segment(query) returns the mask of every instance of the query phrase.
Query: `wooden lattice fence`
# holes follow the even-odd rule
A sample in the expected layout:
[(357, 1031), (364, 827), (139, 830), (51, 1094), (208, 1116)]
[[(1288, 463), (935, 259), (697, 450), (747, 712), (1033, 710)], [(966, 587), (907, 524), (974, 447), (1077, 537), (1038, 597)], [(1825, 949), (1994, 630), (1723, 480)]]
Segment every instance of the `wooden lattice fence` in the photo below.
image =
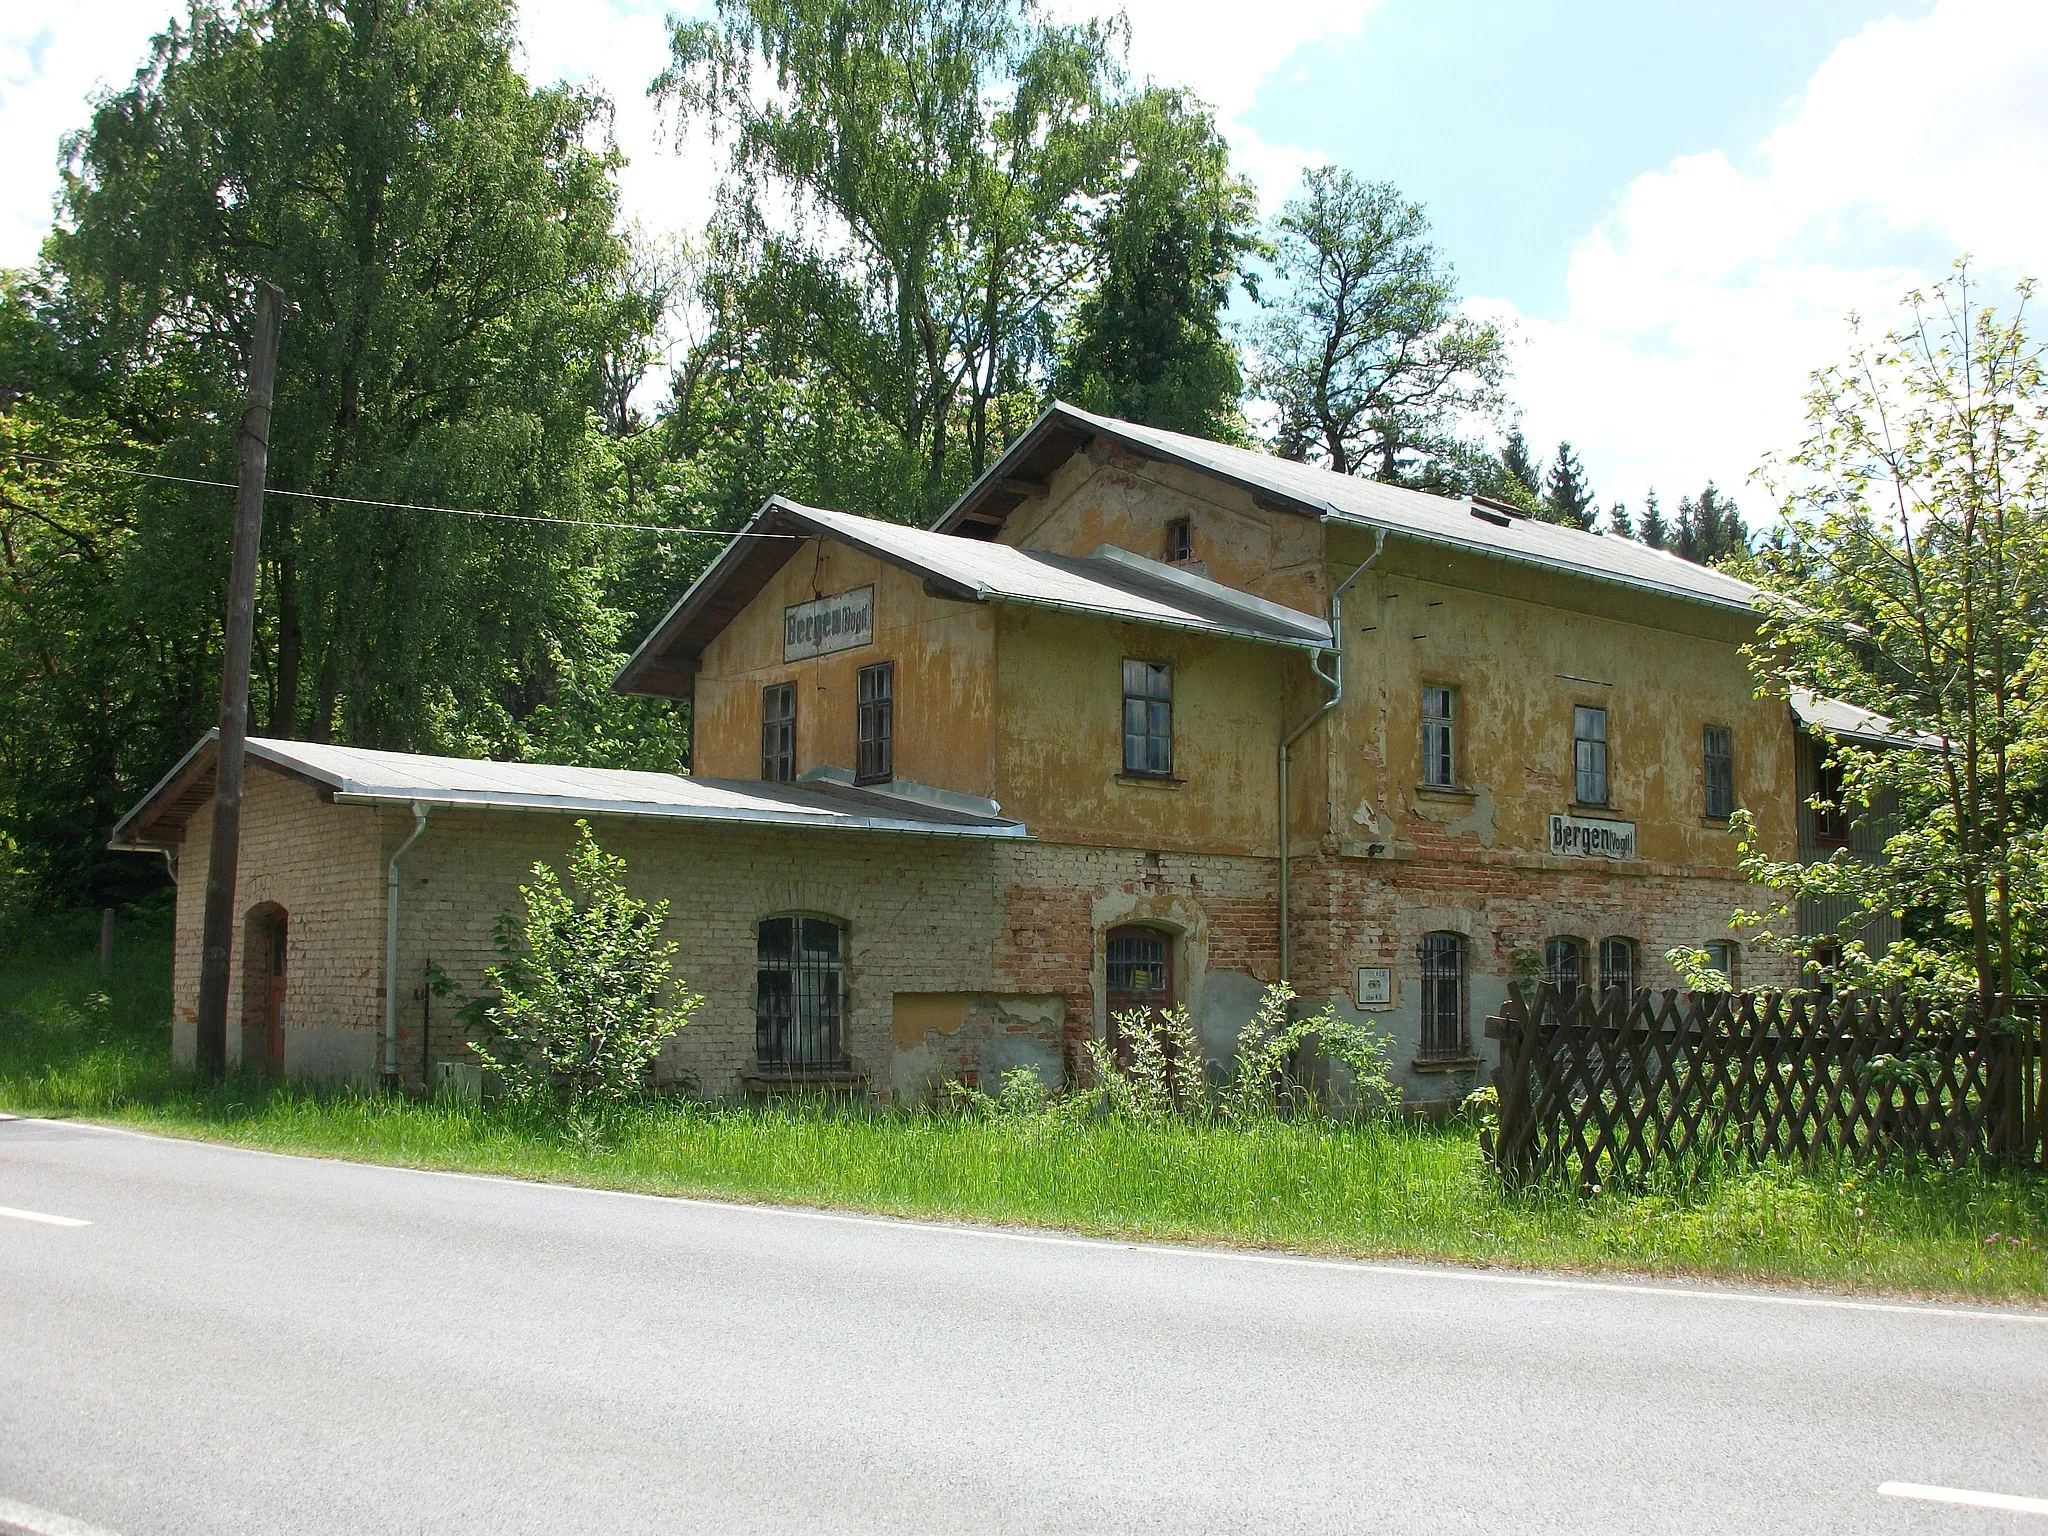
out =
[(1600, 1003), (1584, 988), (1567, 1002), (1546, 984), (1528, 1002), (1513, 994), (1485, 1031), (1500, 1043), (1498, 1122), (1487, 1150), (1498, 1172), (1511, 1183), (1558, 1177), (1586, 1186), (1632, 1180), (1656, 1164), (1712, 1155), (1755, 1160), (1840, 1154), (1859, 1161), (1917, 1153), (1956, 1163), (1976, 1157), (2036, 1169), (2044, 1167), (2043, 1003), (2039, 998), (2003, 1003), (1983, 1022), (1974, 1004), (1950, 1011), (1896, 999), (1846, 998), (1829, 1005), (1809, 994), (1614, 993)]

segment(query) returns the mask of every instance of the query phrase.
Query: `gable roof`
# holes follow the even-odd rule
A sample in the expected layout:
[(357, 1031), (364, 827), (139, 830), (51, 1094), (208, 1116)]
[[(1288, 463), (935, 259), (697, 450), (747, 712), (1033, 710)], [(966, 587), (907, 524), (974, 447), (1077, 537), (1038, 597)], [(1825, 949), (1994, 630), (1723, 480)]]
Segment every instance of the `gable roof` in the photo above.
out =
[(1750, 610), (1759, 590), (1745, 581), (1632, 541), (1554, 525), (1469, 498), (1453, 498), (1387, 484), (1256, 451), (1092, 413), (1057, 401), (933, 526), (940, 531), (991, 539), (1014, 508), (1044, 489), (1055, 469), (1096, 437), (1104, 437), (1135, 453), (1212, 476), (1248, 492), (1259, 506), (1367, 528), (1512, 563), (1728, 609)]
[(693, 658), (772, 580), (806, 537), (818, 536), (858, 549), (921, 578), (929, 592), (962, 601), (1043, 607), (1308, 650), (1326, 649), (1332, 637), (1328, 621), (1253, 596), (1184, 570), (1107, 546), (1084, 558), (1016, 548), (984, 540), (801, 505), (779, 496), (770, 498), (744, 531), (683, 595), (631, 656), (613, 685), (622, 692), (687, 692)]
[[(949, 795), (950, 804), (821, 780), (789, 784), (713, 779), (657, 772), (488, 761), (249, 737), (248, 758), (309, 782), (340, 804), (399, 804), (776, 825), (817, 830), (858, 830), (985, 838), (1028, 837), (1025, 825), (1001, 817), (995, 804)], [(210, 731), (116, 824), (109, 846), (124, 850), (149, 850), (173, 845), (187, 818), (212, 798), (218, 731)]]

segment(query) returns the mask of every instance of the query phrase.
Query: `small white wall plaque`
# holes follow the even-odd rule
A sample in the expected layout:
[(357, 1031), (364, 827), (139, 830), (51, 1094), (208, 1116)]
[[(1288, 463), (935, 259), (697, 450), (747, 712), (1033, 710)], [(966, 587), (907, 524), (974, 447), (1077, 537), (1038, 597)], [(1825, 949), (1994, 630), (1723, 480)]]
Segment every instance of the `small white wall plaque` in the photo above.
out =
[(869, 644), (873, 641), (875, 587), (871, 584), (848, 592), (787, 607), (785, 611), (784, 660), (791, 661), (819, 656)]
[(1390, 967), (1359, 967), (1356, 972), (1354, 999), (1359, 1010), (1378, 1010), (1389, 1009), (1393, 1006), (1392, 989), (1392, 972)]
[(1548, 850), (1553, 856), (1631, 859), (1636, 857), (1636, 825), (1632, 822), (1583, 818), (1562, 814), (1552, 814), (1549, 818)]

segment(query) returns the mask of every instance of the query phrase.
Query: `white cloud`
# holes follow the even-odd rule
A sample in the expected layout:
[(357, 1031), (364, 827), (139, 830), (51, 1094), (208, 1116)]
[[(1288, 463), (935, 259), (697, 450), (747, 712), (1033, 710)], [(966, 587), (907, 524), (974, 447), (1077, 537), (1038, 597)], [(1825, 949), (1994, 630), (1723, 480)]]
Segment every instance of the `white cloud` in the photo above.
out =
[(61, 139), (86, 121), (89, 97), (99, 86), (124, 86), (143, 60), (150, 40), (175, 13), (168, 0), (46, 0), (8, 7), (0, 24), (0, 126), (4, 126), (8, 150), (0, 159), (0, 266), (23, 266), (32, 263), (48, 230), (59, 179), (57, 165)]
[(1888, 320), (1902, 292), (1941, 277), (1947, 256), (1968, 250), (1991, 276), (2041, 270), (2048, 244), (2048, 7), (2035, 0), (1944, 0), (1923, 19), (1884, 19), (1834, 48), (1783, 122), (1741, 165), (1720, 151), (1680, 158), (1628, 185), (1614, 212), (1577, 245), (1569, 269), (1563, 318), (1521, 318), (1508, 303), (1476, 299), (1473, 309), (1521, 322), (1518, 388), (1530, 440), (1543, 448), (1570, 437), (1606, 497), (1636, 503), (1652, 483), (1670, 500), (1712, 478), (1735, 487), (1767, 456), (1797, 446), (1809, 373), (1843, 354), (1848, 311)]

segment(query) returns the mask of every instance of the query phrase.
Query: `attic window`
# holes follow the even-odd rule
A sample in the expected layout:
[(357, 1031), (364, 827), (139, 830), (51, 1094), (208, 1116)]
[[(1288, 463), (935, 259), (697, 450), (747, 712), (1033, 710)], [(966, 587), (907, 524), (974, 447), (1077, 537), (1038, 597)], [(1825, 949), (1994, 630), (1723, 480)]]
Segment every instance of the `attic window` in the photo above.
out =
[(1168, 563), (1185, 563), (1192, 560), (1191, 520), (1183, 518), (1170, 521), (1166, 527), (1165, 558)]

